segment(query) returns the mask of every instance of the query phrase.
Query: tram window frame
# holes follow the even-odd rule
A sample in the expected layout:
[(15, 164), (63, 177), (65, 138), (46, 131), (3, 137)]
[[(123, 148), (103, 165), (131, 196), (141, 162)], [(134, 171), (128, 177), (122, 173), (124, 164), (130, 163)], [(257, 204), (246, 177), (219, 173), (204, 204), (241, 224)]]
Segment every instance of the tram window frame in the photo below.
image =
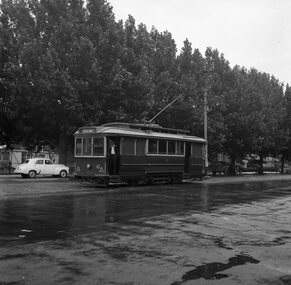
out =
[[(167, 151), (168, 155), (176, 155), (176, 141), (170, 140), (169, 139), (167, 146), (168, 144), (168, 152)], [(171, 149), (173, 148), (171, 147), (174, 147), (173, 152)], [(172, 146), (169, 145), (173, 144), (172, 145)], [(172, 151), (170, 152), (169, 152), (170, 150)]]
[(84, 139), (83, 137), (82, 150), (82, 155), (87, 156), (92, 156), (92, 146), (93, 148), (92, 141), (93, 143), (92, 137), (85, 137)]
[(78, 136), (75, 140), (75, 156), (82, 156), (82, 149), (83, 139), (79, 137)]
[(138, 156), (144, 156), (145, 154), (145, 150), (146, 140), (143, 138), (136, 138), (136, 142), (135, 147), (136, 145), (135, 149), (136, 151), (135, 155)]
[(122, 137), (121, 140), (122, 147), (121, 148), (121, 154), (124, 155), (136, 155), (136, 138), (132, 137)]
[(166, 140), (160, 140), (159, 138), (158, 143), (158, 154), (161, 155), (167, 155), (168, 153), (168, 141)]
[[(105, 142), (104, 138), (100, 137), (93, 137), (92, 140), (92, 156), (95, 157), (99, 157), (104, 156), (105, 148)], [(98, 150), (101, 150), (101, 146), (97, 146), (93, 143), (96, 141), (101, 141), (102, 143), (102, 145), (103, 151), (98, 152), (100, 151)]]
[[(121, 155), (138, 156), (143, 156), (145, 155), (145, 151), (146, 139), (137, 137), (122, 137), (121, 140)], [(131, 143), (132, 149), (135, 152), (130, 152), (129, 153), (127, 144)]]
[(196, 143), (192, 143), (191, 146), (191, 156), (195, 158), (203, 158), (203, 154), (204, 150), (203, 149), (203, 145), (201, 144)]
[[(146, 154), (152, 156), (150, 155), (163, 156), (178, 156), (182, 157), (185, 156), (185, 141), (173, 140), (158, 139), (154, 139), (150, 138), (151, 139), (147, 139), (147, 150)], [(159, 142), (161, 141), (165, 141), (166, 143), (166, 152), (160, 152), (159, 146)], [(175, 153), (169, 153), (169, 142), (174, 142), (175, 148)], [(150, 142), (151, 142), (154, 141), (156, 142), (156, 152), (151, 152), (150, 149)], [(180, 143), (180, 153), (178, 147)]]
[[(148, 142), (147, 153), (151, 155), (157, 155), (158, 153), (158, 140), (156, 139), (148, 139)], [(152, 147), (154, 148), (151, 148)]]
[[(181, 141), (176, 141), (176, 154), (179, 155), (185, 155), (185, 142)], [(181, 146), (182, 148), (179, 147)]]
[[(81, 137), (76, 137), (75, 140), (75, 157), (94, 157), (103, 158), (107, 155), (105, 155), (106, 145), (106, 141), (105, 137), (92, 137), (85, 136)], [(103, 150), (102, 155), (100, 151), (100, 155), (94, 155), (94, 148), (93, 150), (94, 144), (94, 139), (102, 139), (103, 141)], [(85, 155), (84, 152), (84, 140), (86, 139), (90, 139), (91, 150), (89, 154), (89, 150)], [(79, 144), (79, 148), (78, 146)]]

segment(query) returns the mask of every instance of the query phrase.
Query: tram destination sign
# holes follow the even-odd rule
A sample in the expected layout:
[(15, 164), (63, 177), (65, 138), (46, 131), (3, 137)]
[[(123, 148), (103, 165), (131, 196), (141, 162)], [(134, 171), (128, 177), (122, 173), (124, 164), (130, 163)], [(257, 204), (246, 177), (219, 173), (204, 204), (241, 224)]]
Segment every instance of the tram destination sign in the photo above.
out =
[(85, 129), (81, 129), (80, 132), (84, 134), (95, 133), (96, 129), (94, 128), (83, 128)]

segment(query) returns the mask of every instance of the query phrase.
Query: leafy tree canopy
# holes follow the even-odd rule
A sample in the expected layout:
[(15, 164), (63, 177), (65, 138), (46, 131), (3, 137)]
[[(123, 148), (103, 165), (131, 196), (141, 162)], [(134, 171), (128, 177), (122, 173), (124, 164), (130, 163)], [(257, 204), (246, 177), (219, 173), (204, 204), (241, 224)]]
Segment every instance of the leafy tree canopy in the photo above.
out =
[(219, 152), (225, 152), (234, 160), (254, 152), (262, 157), (269, 154), (288, 153), (290, 147), (291, 93), (289, 85), (285, 88), (277, 79), (270, 75), (253, 69), (248, 70), (238, 66), (231, 68), (224, 55), (215, 49), (207, 48), (204, 55), (186, 39), (179, 55), (170, 31), (159, 32), (155, 27), (150, 30), (143, 24), (136, 26), (135, 19), (131, 16), (124, 22), (116, 22), (112, 7), (106, 0), (62, 0), (3, 0), (0, 6), (0, 144), (10, 146), (19, 142), (30, 147), (43, 140), (64, 154), (72, 143), (72, 133), (80, 126), (88, 124), (96, 125), (111, 121), (146, 122), (172, 101), (179, 98), (175, 103), (156, 118), (155, 122), (165, 126), (187, 129), (194, 135), (203, 136), (203, 97), (206, 91), (208, 102), (208, 134), (210, 155)]

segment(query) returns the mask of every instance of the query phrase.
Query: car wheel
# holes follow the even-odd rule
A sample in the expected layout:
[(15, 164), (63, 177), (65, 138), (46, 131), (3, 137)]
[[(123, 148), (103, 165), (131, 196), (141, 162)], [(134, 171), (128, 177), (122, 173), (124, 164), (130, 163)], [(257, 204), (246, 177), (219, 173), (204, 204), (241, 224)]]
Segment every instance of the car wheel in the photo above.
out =
[(36, 171), (32, 170), (31, 171), (30, 170), (28, 174), (29, 178), (35, 178), (37, 174)]
[(60, 177), (62, 178), (66, 178), (67, 176), (67, 172), (64, 170), (63, 169), (60, 173)]

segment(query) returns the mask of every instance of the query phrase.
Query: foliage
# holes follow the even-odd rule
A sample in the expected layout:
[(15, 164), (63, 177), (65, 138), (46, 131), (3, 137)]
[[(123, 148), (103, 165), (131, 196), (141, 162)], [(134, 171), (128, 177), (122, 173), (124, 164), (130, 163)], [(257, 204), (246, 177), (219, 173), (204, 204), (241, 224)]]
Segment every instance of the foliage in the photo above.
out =
[[(169, 31), (160, 32), (153, 27), (149, 32), (144, 24), (136, 26), (135, 19), (131, 16), (124, 22), (116, 22), (112, 8), (106, 0), (62, 0), (3, 0), (0, 5), (0, 143), (11, 147), (18, 142), (32, 147), (40, 143), (47, 143), (64, 154), (72, 147), (72, 134), (77, 127), (87, 124), (94, 125), (112, 121), (147, 122), (168, 104), (179, 97), (179, 99), (154, 120), (155, 122), (168, 127), (187, 129), (194, 135), (203, 136), (203, 96), (206, 91), (208, 102), (208, 133), (210, 157), (218, 152), (225, 152), (234, 160), (249, 154), (257, 154), (263, 159), (266, 155), (284, 153), (287, 157), (290, 153), (291, 90), (288, 84), (284, 92), (282, 83), (272, 76), (254, 69), (249, 70), (238, 66), (231, 68), (228, 62), (217, 49), (207, 48), (204, 56), (186, 39), (180, 53), (177, 54), (176, 44)], [(66, 161), (63, 155), (60, 161)]]

